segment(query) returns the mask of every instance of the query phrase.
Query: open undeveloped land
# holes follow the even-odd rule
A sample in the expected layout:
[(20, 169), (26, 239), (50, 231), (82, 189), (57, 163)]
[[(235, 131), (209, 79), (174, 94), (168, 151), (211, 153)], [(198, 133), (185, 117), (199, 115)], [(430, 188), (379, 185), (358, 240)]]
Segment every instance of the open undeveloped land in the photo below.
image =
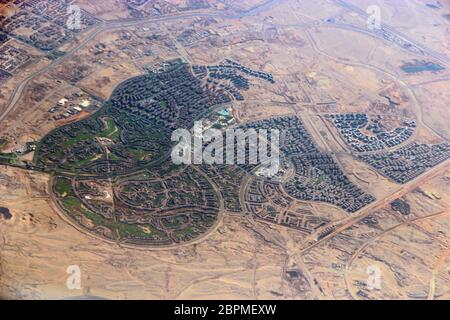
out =
[[(83, 0), (74, 2), (82, 11), (82, 29), (75, 32), (66, 26), (64, 1), (31, 7), (24, 1), (1, 1), (0, 75), (0, 299), (96, 298), (115, 299), (450, 299), (450, 114), (447, 109), (450, 102), (450, 6), (442, 3), (334, 0), (312, 1), (277, 0), (225, 1), (207, 0), (191, 1)], [(190, 128), (198, 118), (214, 128), (273, 128), (281, 130), (281, 174), (270, 179), (258, 176), (258, 166), (171, 165), (169, 156), (171, 132), (177, 128)], [(81, 269), (81, 288), (72, 290), (67, 284), (71, 265)], [(371, 5), (380, 11), (380, 26), (368, 25)]]

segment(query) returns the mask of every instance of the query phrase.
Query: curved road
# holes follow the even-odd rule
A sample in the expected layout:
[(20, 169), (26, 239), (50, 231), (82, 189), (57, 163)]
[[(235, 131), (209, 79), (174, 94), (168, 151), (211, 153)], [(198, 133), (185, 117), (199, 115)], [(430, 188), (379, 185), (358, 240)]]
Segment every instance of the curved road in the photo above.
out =
[(244, 17), (255, 15), (270, 8), (283, 0), (269, 0), (239, 14), (233, 15), (229, 15), (218, 13), (200, 13), (202, 12), (184, 14), (180, 15), (166, 16), (161, 18), (130, 20), (120, 20), (104, 22), (90, 31), (92, 32), (76, 46), (68, 51), (65, 55), (54, 60), (48, 65), (24, 79), (15, 89), (6, 108), (0, 116), (0, 123), (4, 120), (9, 113), (15, 108), (24, 90), (30, 81), (41, 74), (51, 69), (73, 55), (79, 50), (86, 46), (87, 43), (102, 32), (112, 30), (110, 29), (122, 28), (155, 22), (171, 21), (197, 17), (214, 17), (228, 19), (240, 19)]

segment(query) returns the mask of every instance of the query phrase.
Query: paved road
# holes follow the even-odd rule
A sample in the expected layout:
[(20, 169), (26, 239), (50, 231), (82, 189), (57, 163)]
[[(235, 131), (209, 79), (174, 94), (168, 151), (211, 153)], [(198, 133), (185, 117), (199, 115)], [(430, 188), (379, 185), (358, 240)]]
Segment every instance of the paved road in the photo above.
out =
[[(334, 60), (338, 62), (346, 65), (360, 67), (372, 70), (385, 75), (389, 77), (394, 80), (408, 91), (409, 95), (412, 99), (412, 104), (415, 109), (415, 113), (417, 120), (418, 125), (424, 127), (437, 136), (445, 141), (449, 141), (443, 135), (434, 128), (433, 128), (426, 123), (423, 118), (423, 111), (421, 106), (418, 101), (417, 97), (411, 85), (402, 80), (400, 77), (386, 70), (380, 68), (374, 65), (367, 63), (354, 62), (338, 57), (333, 56), (319, 48), (309, 30), (305, 29), (304, 31), (314, 51), (330, 59)], [(415, 135), (418, 130), (415, 130), (414, 136)]]
[[(418, 217), (411, 220), (405, 219), (400, 223), (393, 226), (383, 231), (379, 234), (367, 240), (351, 255), (350, 259), (346, 262), (344, 276), (345, 281), (347, 288), (349, 292), (356, 301), (358, 295), (352, 289), (349, 277), (349, 273), (354, 262), (361, 254), (367, 247), (373, 244), (384, 236), (399, 228), (407, 226), (416, 227), (415, 223), (418, 222), (439, 216), (449, 214), (450, 212), (449, 210), (439, 212), (421, 217)], [(434, 297), (434, 278), (435, 272), (432, 272), (432, 276), (430, 282), (430, 287), (429, 292), (431, 297)], [(438, 269), (444, 261), (438, 259), (438, 263), (436, 265), (433, 269), (433, 271)], [(445, 260), (446, 254), (444, 253), (448, 253), (448, 248), (441, 256)], [(433, 237), (434, 236), (429, 235), (432, 239), (439, 242), (440, 240)], [(441, 243), (442, 245), (446, 244)]]
[(91, 40), (102, 32), (109, 31), (113, 29), (122, 28), (157, 22), (171, 21), (199, 17), (214, 17), (228, 19), (240, 19), (244, 17), (255, 15), (266, 10), (283, 1), (284, 0), (269, 0), (246, 11), (235, 15), (229, 15), (221, 13), (208, 13), (196, 12), (178, 15), (165, 16), (160, 18), (149, 18), (134, 20), (115, 20), (102, 23), (90, 30), (89, 35), (85, 38), (76, 46), (68, 51), (65, 55), (54, 60), (48, 65), (24, 79), (14, 90), (8, 105), (0, 116), (0, 123), (4, 120), (9, 113), (15, 108), (24, 90), (32, 79), (48, 71), (57, 65), (58, 65), (86, 46)]
[(352, 226), (370, 214), (382, 208), (394, 200), (403, 196), (418, 187), (422, 183), (442, 173), (442, 172), (450, 167), (450, 158), (424, 173), (415, 179), (407, 183), (400, 186), (388, 195), (371, 203), (360, 210), (355, 215), (335, 223), (335, 230), (326, 236), (320, 239), (318, 237), (322, 229), (319, 229), (308, 237), (304, 243), (299, 249), (301, 253), (305, 253), (324, 241), (325, 241), (333, 237)]
[[(450, 65), (450, 58), (445, 55), (439, 53), (421, 44), (410, 38), (406, 35), (400, 32), (391, 26), (385, 23), (381, 22), (381, 27), (385, 30), (395, 35), (399, 38), (411, 44), (425, 53), (439, 61), (447, 65)], [(362, 17), (366, 19), (370, 16), (366, 12), (357, 6), (353, 5), (342, 0), (335, 0), (335, 3), (340, 6), (350, 10), (356, 13)]]

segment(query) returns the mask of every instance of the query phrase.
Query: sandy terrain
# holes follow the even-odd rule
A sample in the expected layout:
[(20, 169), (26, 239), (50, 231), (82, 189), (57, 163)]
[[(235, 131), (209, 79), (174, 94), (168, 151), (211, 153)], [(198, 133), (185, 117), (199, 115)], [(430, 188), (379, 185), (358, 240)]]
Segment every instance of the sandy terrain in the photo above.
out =
[[(68, 54), (63, 60), (51, 62), (42, 51), (14, 41), (12, 45), (27, 49), (34, 62), (15, 72), (11, 78), (1, 84), (0, 99), (0, 139), (7, 140), (0, 152), (9, 152), (32, 141), (37, 141), (55, 128), (88, 116), (95, 108), (56, 121), (48, 110), (64, 97), (82, 91), (90, 99), (102, 104), (121, 81), (144, 73), (162, 61), (180, 58), (193, 65), (213, 65), (229, 58), (253, 69), (273, 74), (275, 84), (252, 79), (244, 101), (233, 101), (233, 116), (241, 123), (284, 115), (299, 114), (320, 150), (330, 154), (352, 183), (377, 198), (371, 204), (353, 213), (323, 202), (290, 200), (292, 209), (307, 208), (314, 216), (330, 221), (307, 234), (279, 224), (260, 221), (247, 212), (226, 214), (217, 229), (197, 242), (169, 249), (152, 249), (125, 247), (96, 238), (74, 227), (55, 204), (49, 185), (51, 175), (0, 164), (0, 206), (9, 209), (12, 218), (0, 217), (0, 299), (48, 299), (90, 296), (114, 299), (450, 299), (450, 192), (449, 158), (401, 186), (357, 157), (324, 115), (357, 112), (372, 115), (384, 114), (415, 119), (417, 125), (412, 136), (393, 151), (413, 141), (430, 144), (450, 141), (449, 94), (450, 61), (448, 20), (442, 16), (450, 13), (450, 5), (442, 3), (442, 8), (430, 8), (419, 0), (397, 5), (389, 1), (277, 1), (260, 11), (250, 10), (264, 1), (209, 1), (210, 8), (185, 9), (186, 1), (160, 1), (161, 15), (146, 13), (145, 19), (133, 17), (124, 0), (96, 1), (75, 1), (103, 23), (79, 35), (73, 44), (65, 44)], [(425, 49), (421, 54), (368, 31), (365, 18), (342, 2), (365, 9), (373, 3), (381, 7), (382, 22)], [(415, 60), (440, 63), (444, 70), (407, 73), (400, 67)], [(79, 265), (81, 272), (81, 290), (69, 290), (66, 284), (68, 266)], [(191, 42), (181, 36), (188, 28), (208, 34)], [(402, 214), (390, 204), (398, 198), (409, 205), (409, 214)], [(380, 275), (380, 287), (370, 289), (367, 284), (373, 272)], [(223, 16), (249, 10), (250, 14), (237, 18)], [(17, 103), (6, 113), (16, 91)], [(22, 89), (16, 90), (29, 75), (31, 80)], [(20, 160), (31, 161), (34, 153), (28, 153)], [(149, 3), (141, 8), (152, 13)], [(117, 19), (125, 19), (124, 25), (117, 24)], [(328, 227), (333, 230), (321, 237)]]

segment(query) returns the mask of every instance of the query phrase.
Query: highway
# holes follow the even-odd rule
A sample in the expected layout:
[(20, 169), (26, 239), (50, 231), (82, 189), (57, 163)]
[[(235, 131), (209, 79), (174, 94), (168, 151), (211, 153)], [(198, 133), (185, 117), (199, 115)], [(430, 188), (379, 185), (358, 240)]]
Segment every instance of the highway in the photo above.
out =
[[(381, 27), (385, 30), (395, 35), (399, 38), (411, 44), (425, 53), (444, 64), (450, 65), (450, 59), (445, 55), (439, 53), (415, 41), (404, 34), (400, 32), (394, 28), (381, 21)], [(348, 3), (342, 0), (335, 0), (334, 2), (338, 5), (342, 7), (352, 11), (356, 13), (365, 19), (366, 19), (370, 16), (365, 11), (358, 7), (354, 5)]]
[(15, 109), (19, 100), (23, 92), (27, 87), (30, 81), (42, 74), (50, 70), (72, 56), (87, 45), (91, 40), (103, 32), (119, 28), (123, 28), (145, 24), (186, 19), (200, 17), (213, 17), (227, 19), (240, 19), (244, 17), (255, 15), (266, 10), (283, 1), (284, 0), (269, 0), (250, 9), (239, 14), (233, 15), (228, 15), (220, 13), (214, 13), (194, 12), (185, 14), (165, 16), (160, 18), (148, 18), (132, 20), (119, 20), (103, 21), (97, 26), (89, 30), (88, 36), (81, 41), (78, 45), (68, 51), (62, 56), (53, 60), (50, 64), (35, 72), (23, 80), (15, 89), (12, 94), (9, 102), (5, 110), (0, 115), (0, 124), (7, 116), (7, 115)]
[[(404, 219), (404, 221), (389, 228), (383, 231), (379, 234), (371, 238), (366, 241), (353, 253), (351, 257), (346, 263), (344, 277), (346, 284), (348, 290), (354, 299), (358, 298), (357, 297), (356, 293), (352, 290), (349, 279), (348, 274), (351, 269), (353, 263), (367, 247), (391, 232), (401, 227), (407, 226), (416, 227), (415, 223), (424, 220), (440, 216), (449, 214), (450, 212), (449, 210), (439, 212), (421, 217), (418, 217), (410, 220)], [(447, 248), (437, 261), (434, 267), (430, 281), (429, 297), (434, 297), (434, 285), (435, 281), (434, 277), (435, 273), (434, 271), (439, 269), (445, 259), (446, 255), (449, 251)], [(441, 240), (433, 238), (434, 241), (439, 241)]]
[[(415, 189), (422, 183), (436, 176), (446, 170), (450, 167), (450, 158), (429, 170), (415, 179), (407, 183), (400, 186), (383, 198), (379, 199), (364, 207), (350, 217), (334, 223), (334, 231), (319, 240), (319, 234), (323, 231), (322, 227), (305, 239), (305, 241), (299, 250), (303, 253), (315, 247), (319, 244), (333, 237), (352, 226), (375, 211), (384, 207), (394, 200), (401, 197)], [(331, 227), (328, 225), (324, 227)]]

